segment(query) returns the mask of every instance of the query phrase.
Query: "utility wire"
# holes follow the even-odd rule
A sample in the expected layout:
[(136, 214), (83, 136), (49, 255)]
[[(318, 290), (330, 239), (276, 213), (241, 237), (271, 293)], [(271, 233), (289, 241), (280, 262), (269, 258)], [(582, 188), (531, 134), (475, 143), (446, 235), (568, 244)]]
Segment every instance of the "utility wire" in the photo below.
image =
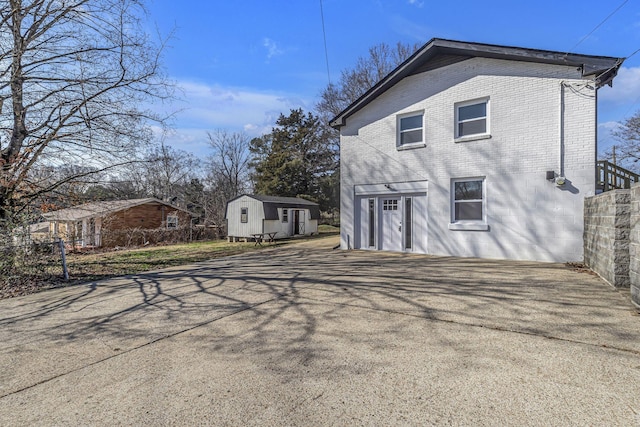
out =
[(602, 21), (590, 32), (586, 35), (564, 55), (568, 55), (573, 52), (576, 47), (578, 46), (589, 37), (601, 26), (612, 16), (622, 8), (629, 0), (624, 0), (621, 4)]
[(328, 81), (329, 85), (331, 85), (331, 80), (329, 64), (328, 53), (326, 36), (325, 23), (323, 9), (323, 4), (322, 0), (320, 0), (320, 7), (321, 17), (323, 36), (324, 43), (325, 57), (327, 71)]

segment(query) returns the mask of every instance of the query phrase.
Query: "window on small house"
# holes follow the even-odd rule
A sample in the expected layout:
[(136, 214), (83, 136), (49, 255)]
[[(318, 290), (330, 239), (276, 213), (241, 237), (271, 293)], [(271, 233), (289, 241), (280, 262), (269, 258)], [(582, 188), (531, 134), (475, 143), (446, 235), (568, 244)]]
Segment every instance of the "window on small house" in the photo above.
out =
[(485, 217), (484, 179), (478, 179), (468, 180), (453, 180), (453, 204), (452, 208), (453, 214), (453, 222), (483, 222)]
[(248, 208), (244, 207), (242, 208), (241, 209), (241, 213), (240, 217), (241, 223), (247, 223), (248, 221)]
[(176, 215), (168, 215), (167, 218), (167, 228), (172, 229), (178, 228), (178, 216)]
[(288, 209), (283, 209), (282, 214), (282, 221), (283, 223), (287, 223), (288, 221)]
[(407, 115), (398, 116), (398, 122), (397, 126), (398, 130), (398, 137), (397, 146), (405, 146), (415, 144), (420, 144), (424, 143), (423, 132), (423, 120), (424, 114), (422, 113), (414, 113)]
[(465, 102), (456, 104), (455, 109), (455, 116), (456, 126), (455, 137), (458, 138), (476, 135), (485, 135), (489, 133), (488, 122), (488, 113), (489, 99)]

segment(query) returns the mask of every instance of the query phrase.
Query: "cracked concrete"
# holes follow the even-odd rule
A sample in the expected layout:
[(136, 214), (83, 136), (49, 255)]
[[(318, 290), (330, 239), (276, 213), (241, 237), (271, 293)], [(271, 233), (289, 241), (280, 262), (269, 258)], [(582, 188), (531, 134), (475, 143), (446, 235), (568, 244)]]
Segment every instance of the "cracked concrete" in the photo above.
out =
[(565, 265), (331, 250), (336, 239), (325, 239), (254, 253), (0, 301), (0, 424), (5, 425), (337, 425), (442, 425), (640, 425), (640, 319), (627, 294), (616, 291), (596, 276), (570, 270)]

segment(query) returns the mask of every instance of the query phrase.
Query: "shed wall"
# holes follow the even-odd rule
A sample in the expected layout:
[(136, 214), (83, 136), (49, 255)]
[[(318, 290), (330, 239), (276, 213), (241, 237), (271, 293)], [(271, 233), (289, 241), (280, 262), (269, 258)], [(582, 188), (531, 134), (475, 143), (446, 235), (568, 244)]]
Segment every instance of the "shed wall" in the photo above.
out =
[[(227, 216), (228, 236), (235, 237), (244, 237), (249, 238), (253, 234), (263, 233), (264, 210), (261, 202), (248, 196), (243, 196), (228, 203), (227, 208)], [(241, 223), (241, 208), (247, 208), (248, 212), (247, 223)]]

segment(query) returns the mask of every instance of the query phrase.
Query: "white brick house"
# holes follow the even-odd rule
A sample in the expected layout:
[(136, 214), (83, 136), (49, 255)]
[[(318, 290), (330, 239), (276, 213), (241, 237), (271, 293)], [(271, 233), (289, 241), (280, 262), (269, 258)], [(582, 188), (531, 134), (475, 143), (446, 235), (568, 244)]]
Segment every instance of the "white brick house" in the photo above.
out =
[(440, 255), (550, 261), (583, 261), (583, 199), (595, 193), (597, 88), (611, 83), (624, 59), (433, 39), (334, 119), (331, 124), (340, 130), (341, 152), (341, 248), (350, 248), (413, 252)]

